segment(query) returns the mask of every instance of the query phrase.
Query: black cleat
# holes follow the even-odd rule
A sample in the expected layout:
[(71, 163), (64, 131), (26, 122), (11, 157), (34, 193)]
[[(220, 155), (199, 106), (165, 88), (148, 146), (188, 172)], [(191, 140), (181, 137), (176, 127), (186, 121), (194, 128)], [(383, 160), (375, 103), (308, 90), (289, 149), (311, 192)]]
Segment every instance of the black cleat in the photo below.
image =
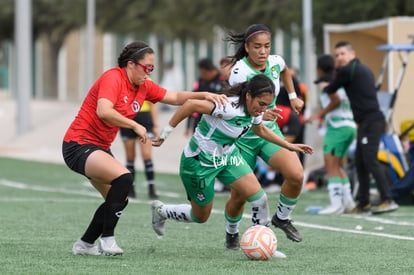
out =
[(272, 221), (271, 221), (274, 226), (279, 228), (284, 231), (288, 239), (289, 239), (295, 242), (300, 242), (302, 241), (302, 237), (301, 235), (296, 228), (292, 225), (291, 220), (280, 220), (275, 214), (272, 218)]
[(148, 195), (149, 199), (155, 200), (159, 198), (155, 191), (154, 185), (153, 184), (149, 184), (151, 185), (148, 185)]
[(226, 244), (225, 242), (226, 249), (231, 250), (240, 250), (239, 233), (231, 234), (226, 232)]

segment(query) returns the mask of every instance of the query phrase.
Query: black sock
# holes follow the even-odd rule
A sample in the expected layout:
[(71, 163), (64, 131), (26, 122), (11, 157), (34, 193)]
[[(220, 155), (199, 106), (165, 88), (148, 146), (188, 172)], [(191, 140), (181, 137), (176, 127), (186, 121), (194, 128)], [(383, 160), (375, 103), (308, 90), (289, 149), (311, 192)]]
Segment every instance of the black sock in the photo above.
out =
[(104, 212), (104, 220), (103, 224), (102, 237), (113, 236), (115, 227), (122, 213), (122, 211), (125, 207), (126, 199), (131, 186), (133, 182), (132, 173), (128, 173), (124, 174), (112, 181), (111, 186), (106, 198)]
[(153, 163), (151, 159), (147, 160), (144, 160), (144, 167), (147, 181), (149, 182), (153, 182), (154, 180), (154, 174)]
[[(105, 203), (102, 203), (97, 209), (91, 222), (84, 234), (81, 238), (81, 240), (91, 244), (93, 244), (99, 236), (101, 236), (103, 230), (104, 216), (104, 211)], [(124, 204), (123, 209), (128, 205), (128, 200), (126, 200)]]
[(102, 203), (97, 209), (95, 213), (93, 218), (84, 234), (81, 239), (81, 240), (91, 244), (93, 244), (96, 240), (102, 233), (103, 224), (104, 216), (104, 211), (105, 203)]

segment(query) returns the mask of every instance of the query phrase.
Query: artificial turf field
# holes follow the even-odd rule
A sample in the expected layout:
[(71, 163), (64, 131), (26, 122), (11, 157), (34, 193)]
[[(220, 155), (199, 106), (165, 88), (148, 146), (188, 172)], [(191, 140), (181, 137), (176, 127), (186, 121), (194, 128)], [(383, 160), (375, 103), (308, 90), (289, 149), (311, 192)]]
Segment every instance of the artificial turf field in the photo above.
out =
[[(273, 228), (278, 238), (278, 249), (288, 256), (284, 259), (272, 259), (268, 261), (250, 261), (239, 251), (225, 251), (224, 246), (224, 226), (223, 209), (228, 193), (216, 194), (213, 214), (205, 224), (189, 224), (166, 221), (166, 235), (160, 240), (151, 229), (151, 213), (145, 187), (138, 184), (138, 198), (130, 202), (116, 229), (117, 242), (124, 251), (124, 255), (116, 257), (94, 256), (76, 256), (71, 253), (72, 245), (85, 229), (96, 208), (103, 201), (83, 177), (76, 174), (63, 165), (0, 158), (0, 274), (280, 274), (414, 274), (414, 206), (403, 206), (396, 212), (373, 216), (354, 215), (322, 216), (306, 214), (304, 210), (309, 205), (326, 205), (328, 201), (326, 190), (314, 190), (303, 193), (293, 216), (294, 222), (305, 239), (300, 243), (294, 243), (286, 239), (284, 233), (278, 229)], [(178, 175), (157, 173), (156, 185), (161, 200), (167, 203), (187, 203)], [(275, 210), (279, 193), (268, 194), (271, 213)], [(251, 224), (247, 214), (240, 225), (242, 233)], [(142, 179), (143, 175), (138, 173), (137, 180)], [(246, 214), (250, 212), (247, 204)]]

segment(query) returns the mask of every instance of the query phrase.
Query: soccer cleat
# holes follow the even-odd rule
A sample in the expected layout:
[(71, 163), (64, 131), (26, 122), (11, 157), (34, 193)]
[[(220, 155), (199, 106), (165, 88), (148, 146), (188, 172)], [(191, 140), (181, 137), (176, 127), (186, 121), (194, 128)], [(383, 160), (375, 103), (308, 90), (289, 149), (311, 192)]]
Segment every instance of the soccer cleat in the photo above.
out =
[(384, 201), (379, 204), (375, 207), (373, 207), (372, 212), (372, 214), (380, 214), (397, 210), (399, 206), (394, 201), (390, 200), (391, 201)]
[(91, 244), (88, 243), (81, 240), (79, 240), (75, 242), (72, 248), (72, 251), (74, 255), (92, 255), (96, 256), (101, 255), (101, 254), (98, 249), (97, 245)]
[(355, 202), (352, 199), (347, 201), (344, 200), (344, 213), (348, 213), (348, 212), (352, 211), (352, 208), (353, 210), (356, 206)]
[(226, 233), (226, 244), (225, 242), (226, 249), (231, 250), (240, 250), (239, 233), (231, 234), (227, 232)]
[(99, 250), (103, 255), (108, 256), (114, 256), (121, 255), (123, 254), (123, 250), (118, 246), (113, 235), (109, 237), (101, 237), (99, 240), (99, 244), (98, 246)]
[(158, 214), (158, 209), (164, 204), (160, 201), (156, 200), (151, 203), (152, 217), (152, 226), (157, 235), (162, 236), (164, 235), (165, 231), (165, 224), (166, 218), (160, 216), (159, 212)]
[(318, 213), (318, 214), (323, 215), (338, 214), (342, 214), (344, 212), (344, 208), (340, 205), (338, 206), (330, 205), (325, 208), (320, 210)]
[(272, 217), (272, 221), (271, 221), (274, 226), (279, 228), (284, 231), (288, 239), (289, 239), (296, 242), (300, 242), (302, 241), (302, 237), (301, 235), (296, 228), (292, 225), (291, 220), (282, 220), (278, 218), (276, 214)]
[(350, 210), (344, 212), (347, 214), (371, 214), (371, 204), (368, 204), (364, 205), (358, 204), (357, 206)]
[(149, 199), (157, 199), (159, 198), (155, 191), (155, 189), (154, 184), (149, 184), (148, 187), (148, 195)]

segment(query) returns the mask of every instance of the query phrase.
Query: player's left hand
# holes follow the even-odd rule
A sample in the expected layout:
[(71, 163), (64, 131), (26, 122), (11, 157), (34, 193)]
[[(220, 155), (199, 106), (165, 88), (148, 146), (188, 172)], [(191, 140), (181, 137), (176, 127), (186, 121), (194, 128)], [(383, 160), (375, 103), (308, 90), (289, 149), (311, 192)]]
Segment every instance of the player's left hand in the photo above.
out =
[(278, 118), (281, 119), (283, 119), (283, 116), (282, 116), (278, 113), (282, 112), (282, 109), (278, 109), (277, 107), (273, 107), (275, 108), (267, 109), (263, 114), (263, 120), (268, 121), (272, 121)]
[(217, 94), (208, 92), (206, 97), (205, 99), (211, 102), (216, 103), (217, 103), (218, 107), (225, 106), (227, 104), (228, 100), (227, 96), (223, 94)]
[(300, 113), (304, 106), (304, 103), (302, 99), (298, 98), (293, 98), (295, 99), (290, 100), (290, 103), (293, 111), (298, 114)]

